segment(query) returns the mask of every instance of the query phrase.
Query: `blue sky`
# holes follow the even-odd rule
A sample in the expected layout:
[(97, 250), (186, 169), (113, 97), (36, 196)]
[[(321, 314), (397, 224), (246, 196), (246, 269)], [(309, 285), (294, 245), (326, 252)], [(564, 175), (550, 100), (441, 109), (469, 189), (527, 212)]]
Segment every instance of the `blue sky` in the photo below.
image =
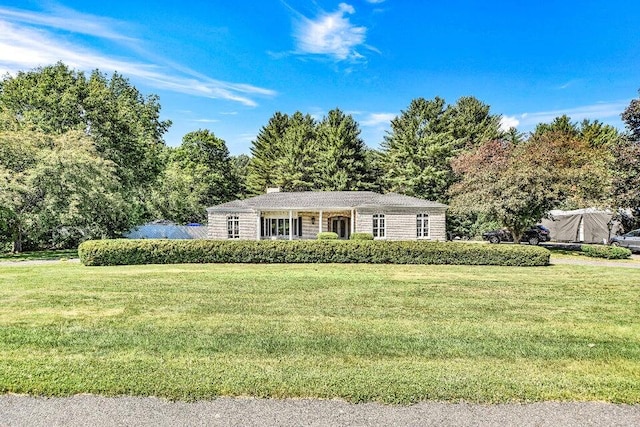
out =
[(637, 25), (640, 1), (477, 1), (465, 0), (433, 1), (383, 0), (311, 1), (251, 0), (175, 2), (64, 1), (3, 1), (0, 5), (0, 73), (11, 73), (61, 61), (74, 68), (89, 71), (96, 68), (110, 75), (114, 70), (126, 76), (144, 94), (159, 94), (163, 118), (174, 122), (165, 139), (169, 145), (178, 145), (186, 132), (207, 128), (226, 141), (232, 154), (249, 153), (251, 141), (277, 110), (288, 114), (300, 110), (319, 119), (336, 106), (352, 115), (359, 122), (366, 145), (378, 148), (391, 119), (407, 108), (412, 98), (440, 96), (450, 103), (462, 96), (474, 96), (491, 106), (493, 113), (502, 115), (505, 126), (516, 125), (520, 131), (530, 131), (538, 123), (566, 113), (574, 120), (596, 119), (623, 129), (619, 115), (640, 89), (640, 32)]

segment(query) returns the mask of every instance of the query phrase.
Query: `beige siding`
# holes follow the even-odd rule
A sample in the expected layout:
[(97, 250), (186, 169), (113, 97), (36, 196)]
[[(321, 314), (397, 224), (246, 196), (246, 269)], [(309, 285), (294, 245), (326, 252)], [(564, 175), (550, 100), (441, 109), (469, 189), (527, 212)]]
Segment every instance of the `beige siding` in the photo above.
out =
[(425, 213), (429, 214), (429, 227), (430, 235), (428, 240), (438, 240), (442, 241), (446, 240), (445, 209), (430, 209), (426, 210), (415, 211), (399, 210), (382, 210), (367, 212), (358, 212), (356, 222), (356, 232), (373, 233), (373, 213), (385, 214), (385, 228), (386, 240), (417, 240), (416, 219), (417, 213)]
[[(380, 213), (385, 214), (386, 240), (416, 240), (416, 213), (429, 213), (429, 229), (430, 233), (429, 240), (446, 240), (446, 230), (445, 209), (434, 208), (425, 210), (369, 210), (355, 213), (355, 232), (373, 233), (373, 222), (372, 218), (374, 213)], [(258, 223), (259, 213), (242, 212), (240, 213), (210, 213), (208, 219), (208, 230), (207, 237), (211, 239), (227, 239), (227, 215), (238, 215), (240, 224), (240, 239), (247, 240), (255, 240), (259, 232)], [(315, 239), (319, 230), (320, 217), (319, 212), (293, 212), (293, 218), (302, 217), (302, 239)], [(329, 227), (329, 218), (336, 216), (351, 217), (351, 211), (341, 212), (323, 212), (322, 223), (322, 231), (327, 231)], [(265, 212), (262, 216), (288, 218), (289, 211), (280, 212)], [(310, 221), (313, 216), (314, 224)]]
[(254, 213), (240, 212), (242, 213), (208, 213), (208, 231), (207, 236), (209, 239), (224, 240), (228, 239), (227, 222), (227, 216), (239, 216), (239, 223), (240, 239), (245, 240), (256, 239), (257, 219), (257, 215)]
[[(319, 230), (319, 214), (306, 213), (301, 214), (302, 218), (302, 239), (315, 239)], [(314, 217), (313, 224), (312, 223), (312, 217)]]

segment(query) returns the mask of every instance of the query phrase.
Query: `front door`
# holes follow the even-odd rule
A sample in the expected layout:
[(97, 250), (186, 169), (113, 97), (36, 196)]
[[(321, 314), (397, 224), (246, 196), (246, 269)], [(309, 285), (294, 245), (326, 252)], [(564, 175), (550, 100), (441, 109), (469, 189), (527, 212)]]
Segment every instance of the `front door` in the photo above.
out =
[(335, 217), (331, 219), (331, 231), (336, 233), (340, 239), (348, 239), (350, 234), (350, 218), (342, 217)]

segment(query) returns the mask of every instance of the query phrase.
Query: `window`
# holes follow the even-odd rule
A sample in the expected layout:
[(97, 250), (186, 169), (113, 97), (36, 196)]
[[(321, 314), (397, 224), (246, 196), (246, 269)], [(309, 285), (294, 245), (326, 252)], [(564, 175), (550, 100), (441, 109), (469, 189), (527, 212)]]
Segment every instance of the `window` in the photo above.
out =
[(231, 215), (227, 216), (227, 224), (228, 238), (231, 239), (238, 239), (240, 238), (239, 229), (239, 216), (235, 215)]
[(426, 213), (418, 213), (417, 216), (417, 238), (429, 238), (429, 215)]
[[(290, 234), (290, 223), (289, 218), (269, 218), (261, 217), (261, 237), (288, 238)], [(297, 218), (293, 218), (292, 227), (293, 236), (298, 237), (302, 237), (302, 216)]]
[(385, 236), (385, 215), (383, 214), (374, 214), (373, 217), (373, 234), (374, 238), (384, 238)]

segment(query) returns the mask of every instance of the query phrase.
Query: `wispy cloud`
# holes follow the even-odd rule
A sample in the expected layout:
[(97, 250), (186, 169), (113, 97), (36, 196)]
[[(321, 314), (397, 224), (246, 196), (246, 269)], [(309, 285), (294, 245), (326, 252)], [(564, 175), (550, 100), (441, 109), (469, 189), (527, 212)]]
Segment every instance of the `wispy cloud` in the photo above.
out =
[[(144, 50), (136, 46), (141, 43), (134, 38), (123, 36), (116, 29), (126, 25), (117, 21), (91, 15), (82, 14), (68, 9), (58, 10), (48, 13), (40, 13), (0, 7), (0, 73), (14, 73), (18, 71), (51, 64), (61, 61), (73, 68), (84, 70), (92, 70), (98, 67), (104, 72), (116, 71), (153, 87), (179, 93), (237, 102), (249, 106), (257, 106), (254, 96), (276, 96), (276, 91), (243, 83), (228, 82), (214, 79), (183, 66), (155, 57), (150, 61), (143, 55)], [(108, 56), (75, 42), (52, 29), (97, 37), (101, 39), (115, 41), (128, 47), (132, 51), (127, 58), (119, 58)], [(129, 57), (131, 53), (135, 54), (135, 59)]]
[(519, 125), (527, 126), (550, 122), (559, 116), (566, 115), (575, 121), (580, 121), (585, 119), (600, 120), (608, 119), (619, 116), (629, 103), (629, 100), (625, 101), (606, 102), (572, 108), (538, 112), (524, 113), (518, 116), (513, 116), (512, 118), (519, 121)]
[(584, 79), (572, 79), (558, 86), (557, 89), (562, 90), (566, 89), (582, 84), (584, 81)]
[(217, 119), (208, 119), (204, 118), (202, 119), (195, 119), (191, 120), (191, 122), (202, 123), (217, 123), (221, 121)]
[(394, 113), (367, 113), (364, 119), (359, 122), (361, 126), (372, 127), (389, 127), (391, 120), (395, 118), (398, 115)]
[(12, 21), (12, 22), (59, 29), (79, 34), (94, 36), (101, 38), (115, 40), (134, 40), (123, 34), (126, 24), (118, 20), (81, 13), (71, 9), (57, 6), (51, 14), (45, 14), (31, 11), (9, 8), (0, 6), (0, 16), (3, 20)]
[(357, 47), (364, 47), (371, 50), (375, 50), (365, 44), (367, 27), (354, 25), (347, 16), (355, 14), (355, 7), (345, 3), (340, 3), (337, 11), (330, 13), (322, 11), (313, 19), (296, 12), (296, 17), (294, 25), (294, 36), (297, 46), (296, 54), (315, 55), (328, 57), (338, 61), (350, 60), (355, 61), (363, 60), (364, 56), (358, 52)]

